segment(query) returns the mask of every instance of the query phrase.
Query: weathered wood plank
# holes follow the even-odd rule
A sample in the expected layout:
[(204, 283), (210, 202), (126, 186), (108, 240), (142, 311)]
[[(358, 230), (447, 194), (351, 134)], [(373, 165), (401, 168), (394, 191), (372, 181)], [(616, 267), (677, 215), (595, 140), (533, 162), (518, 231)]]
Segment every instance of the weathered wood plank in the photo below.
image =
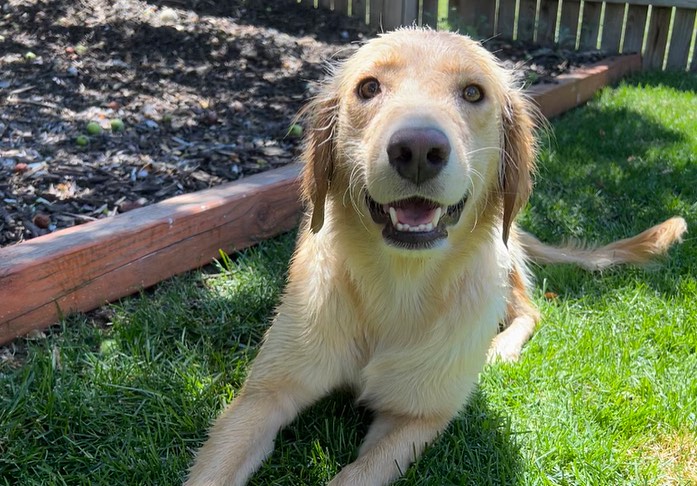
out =
[(367, 22), (366, 18), (367, 10), (367, 0), (352, 0), (352, 6), (351, 15), (359, 19), (365, 23)]
[(309, 8), (315, 8), (315, 0), (301, 0), (301, 5), (303, 5)]
[(333, 7), (335, 12), (339, 14), (346, 15), (348, 15), (349, 11), (348, 7), (349, 5), (349, 1), (351, 0), (334, 0), (333, 3), (334, 3)]
[(461, 32), (467, 30), (483, 39), (491, 37), (494, 33), (494, 29), (496, 9), (496, 2), (488, 0), (458, 0), (455, 5), (455, 9), (450, 11), (450, 15), (455, 17), (450, 23), (459, 26)]
[(386, 31), (392, 30), (402, 25), (402, 21), (404, 12), (404, 0), (383, 0), (382, 19), (382, 28)]
[(515, 16), (516, 0), (500, 0), (499, 5), (498, 28), (498, 33), (503, 37), (509, 39), (513, 39), (514, 29), (515, 31)]
[(555, 36), (557, 21), (557, 14), (559, 3), (557, 0), (542, 0), (540, 6), (539, 13), (539, 17), (536, 42), (545, 45), (552, 45), (555, 41)]
[(383, 31), (383, 0), (369, 0), (369, 23), (370, 27), (381, 32)]
[(418, 10), (419, 4), (418, 0), (403, 0), (403, 13), (401, 21), (402, 25), (409, 26), (418, 24)]
[(692, 9), (697, 9), (697, 0), (604, 0), (606, 3), (625, 4), (646, 6), (651, 5), (658, 7), (678, 7)]
[(532, 41), (535, 37), (535, 26), (536, 18), (537, 0), (520, 0), (519, 7), (518, 26), (516, 39), (524, 41)]
[(688, 57), (690, 46), (695, 24), (695, 18), (697, 10), (691, 10), (679, 8), (676, 9), (667, 63), (667, 69), (684, 70), (687, 68)]
[(324, 8), (322, 9), (330, 10), (332, 6), (332, 0), (318, 0), (318, 4), (319, 8)]
[(668, 7), (654, 7), (651, 12), (649, 28), (647, 34), (646, 49), (643, 57), (645, 69), (660, 69), (662, 68), (667, 46), (669, 27), (672, 9)]
[(438, 21), (438, 0), (423, 0), (422, 6), (421, 25), (430, 27), (436, 29)]
[(648, 7), (641, 5), (629, 5), (628, 10), (622, 53), (641, 53), (647, 16)]
[(602, 3), (585, 1), (583, 8), (583, 15), (579, 46), (583, 49), (596, 49), (599, 32), (602, 7)]
[(577, 46), (577, 33), (580, 14), (580, 1), (576, 0), (562, 0), (562, 9), (560, 17), (560, 27), (558, 43), (561, 47), (574, 48)]
[(0, 342), (6, 342), (31, 330), (57, 321), (59, 317), (77, 311), (86, 311), (135, 292), (179, 273), (208, 264), (217, 256), (220, 248), (232, 252), (293, 228), (297, 223), (300, 210), (297, 178), (300, 168), (295, 164), (211, 189), (177, 197), (114, 217), (67, 229), (0, 250)]
[(625, 11), (625, 5), (619, 4), (606, 4), (603, 30), (600, 48), (610, 53), (615, 53), (620, 52), (620, 44), (623, 28), (623, 23)]

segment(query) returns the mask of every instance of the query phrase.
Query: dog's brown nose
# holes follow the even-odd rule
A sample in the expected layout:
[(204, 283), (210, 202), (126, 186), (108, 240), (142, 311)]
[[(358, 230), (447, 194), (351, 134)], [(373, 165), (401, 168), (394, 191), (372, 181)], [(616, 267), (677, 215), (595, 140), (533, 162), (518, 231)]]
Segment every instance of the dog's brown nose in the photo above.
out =
[(439, 130), (434, 128), (404, 128), (397, 131), (391, 136), (387, 148), (389, 162), (402, 177), (415, 183), (420, 184), (436, 176), (447, 163), (451, 148), (447, 136)]

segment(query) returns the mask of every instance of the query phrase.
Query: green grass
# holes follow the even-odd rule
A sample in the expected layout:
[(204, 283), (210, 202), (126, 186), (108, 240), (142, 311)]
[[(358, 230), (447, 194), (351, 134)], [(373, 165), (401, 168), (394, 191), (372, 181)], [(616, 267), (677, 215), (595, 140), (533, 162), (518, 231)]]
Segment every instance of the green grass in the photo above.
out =
[[(482, 375), (480, 389), (438, 443), (398, 482), (402, 485), (526, 484), (542, 485), (697, 484), (697, 245), (690, 235), (665, 261), (651, 269), (622, 268), (596, 275), (565, 266), (534, 268), (538, 283), (535, 297), (545, 320), (517, 364), (489, 366)], [(98, 319), (73, 316), (43, 339), (17, 343), (15, 356), (0, 362), (0, 484), (177, 484), (204, 436), (208, 425), (241, 384), (284, 283), (294, 235), (286, 235), (232, 257), (216, 272), (199, 272), (176, 278), (101, 312)], [(691, 228), (697, 227), (697, 77), (680, 74), (645, 74), (600, 93), (592, 102), (553, 121), (553, 135), (545, 144), (536, 191), (520, 222), (545, 240), (555, 242), (567, 237), (601, 242), (635, 233), (676, 213), (686, 218)], [(353, 458), (369, 421), (369, 413), (353, 406), (348, 395), (335, 395), (316, 405), (279, 435), (276, 451), (251, 484), (320, 485)], [(559, 295), (551, 301), (544, 300), (544, 291)]]

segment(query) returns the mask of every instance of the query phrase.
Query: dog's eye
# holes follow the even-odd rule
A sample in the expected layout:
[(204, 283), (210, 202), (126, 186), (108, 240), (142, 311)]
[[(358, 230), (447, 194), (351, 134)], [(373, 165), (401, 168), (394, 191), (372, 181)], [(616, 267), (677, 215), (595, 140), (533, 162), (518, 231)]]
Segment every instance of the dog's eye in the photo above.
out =
[(378, 80), (374, 78), (369, 78), (360, 82), (357, 89), (357, 93), (360, 98), (365, 99), (370, 99), (376, 96), (380, 93), (380, 84)]
[(483, 90), (478, 86), (473, 84), (466, 86), (463, 90), (462, 95), (465, 100), (471, 103), (474, 103), (483, 100)]

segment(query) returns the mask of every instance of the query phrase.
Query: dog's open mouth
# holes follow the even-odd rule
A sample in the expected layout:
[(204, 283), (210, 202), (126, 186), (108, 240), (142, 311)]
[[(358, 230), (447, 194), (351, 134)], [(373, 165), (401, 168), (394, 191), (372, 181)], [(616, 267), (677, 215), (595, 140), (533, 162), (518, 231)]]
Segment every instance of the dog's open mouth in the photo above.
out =
[(384, 239), (392, 245), (407, 249), (424, 249), (429, 248), (448, 236), (447, 227), (457, 223), (463, 211), (467, 198), (465, 197), (455, 205), (443, 206), (433, 201), (417, 197), (410, 198), (392, 202), (387, 204), (380, 204), (368, 196), (367, 203), (372, 218), (375, 223), (384, 224), (382, 234)]

